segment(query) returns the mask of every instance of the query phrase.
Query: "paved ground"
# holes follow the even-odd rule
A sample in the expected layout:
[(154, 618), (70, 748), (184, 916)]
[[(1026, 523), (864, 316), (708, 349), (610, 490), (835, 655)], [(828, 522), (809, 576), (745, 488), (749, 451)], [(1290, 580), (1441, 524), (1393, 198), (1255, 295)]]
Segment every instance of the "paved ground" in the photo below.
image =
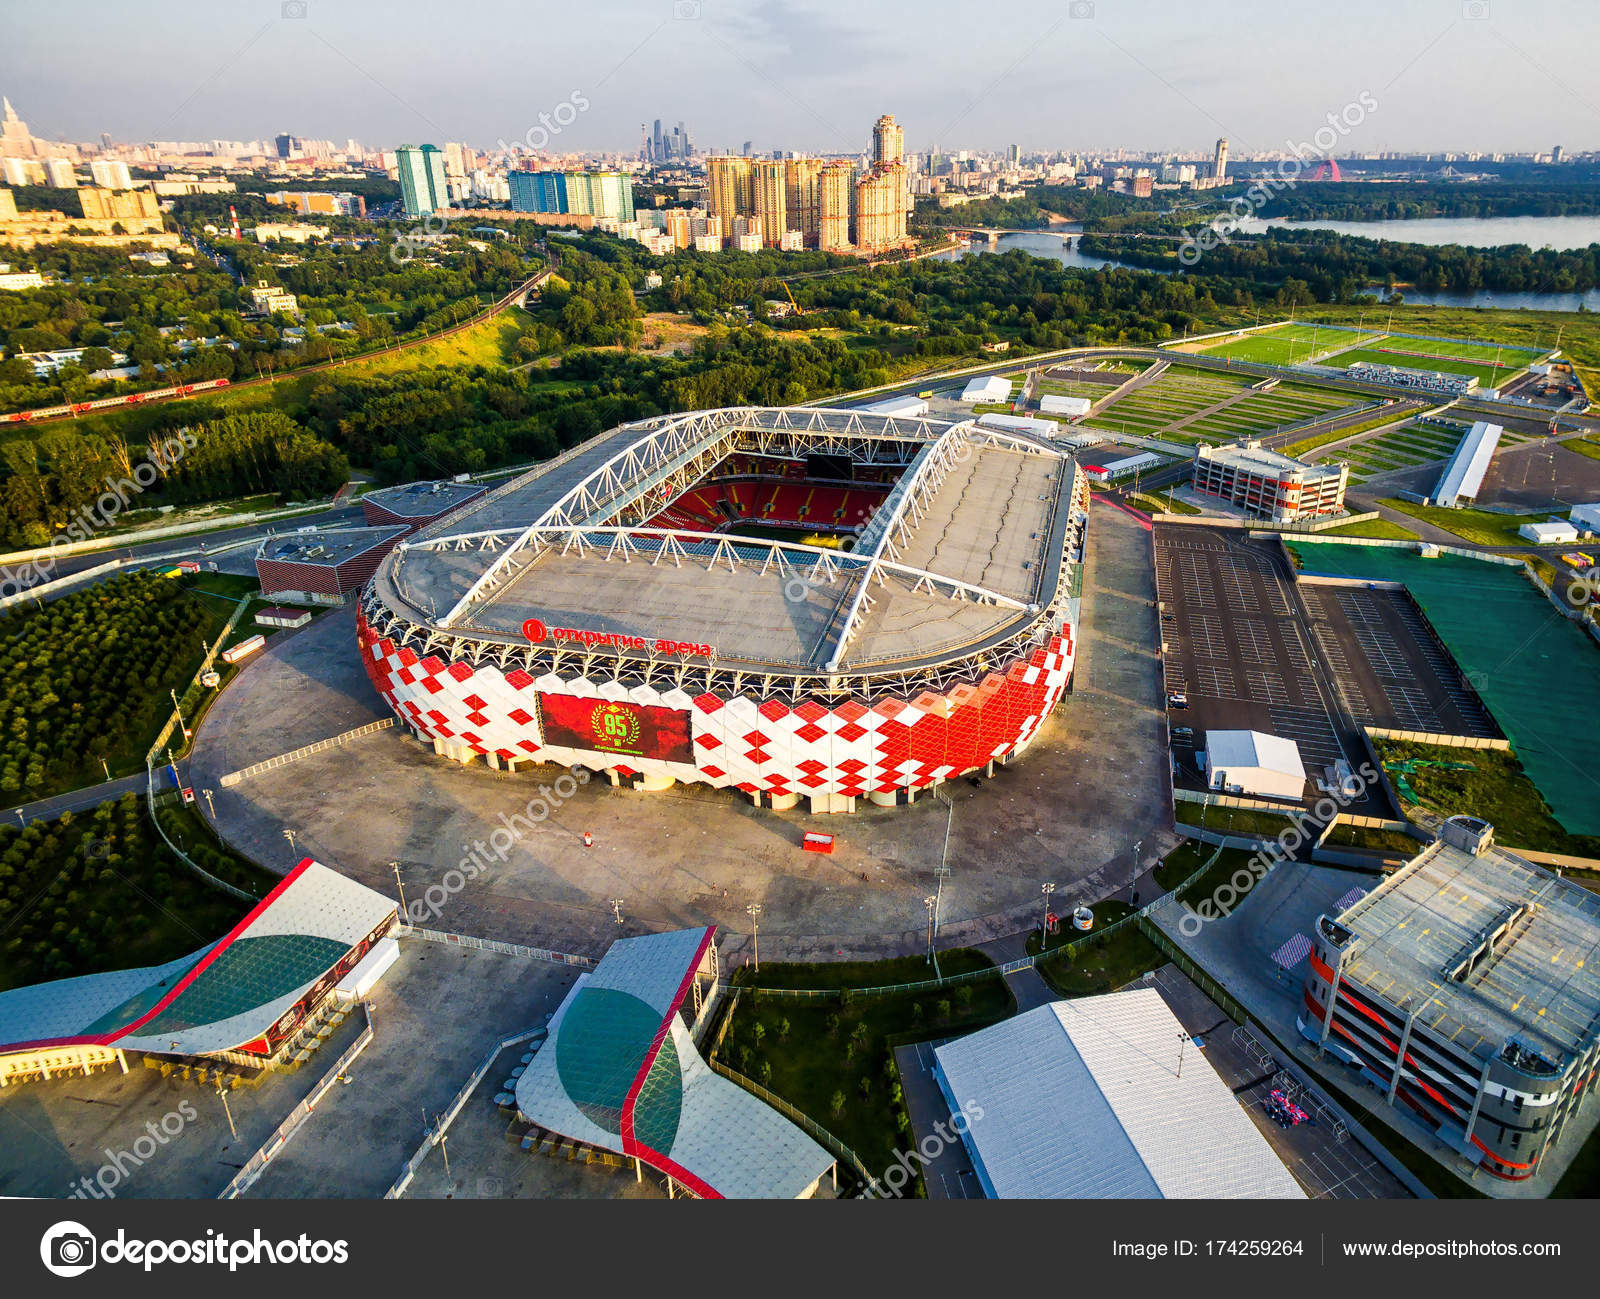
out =
[[(232, 1091), (228, 1101), (239, 1136), (232, 1136), (216, 1090), (162, 1076), (135, 1057), (126, 1076), (117, 1070), (0, 1090), (0, 1196), (64, 1197), (72, 1195), (86, 1176), (118, 1198), (214, 1197), (223, 1190), (242, 1165), (359, 1035), (360, 1016), (351, 1016), (296, 1074), (272, 1075), (257, 1088)], [(161, 1125), (167, 1119), (166, 1139), (151, 1149), (147, 1124)]]
[[(575, 951), (598, 952), (617, 933), (607, 899), (621, 897), (630, 932), (713, 922), (738, 935), (748, 932), (747, 904), (760, 901), (767, 955), (799, 959), (919, 950), (925, 940), (923, 898), (932, 891), (946, 830), (947, 808), (929, 795), (912, 806), (829, 818), (754, 809), (736, 795), (695, 786), (648, 794), (592, 781), (455, 893), (443, 894), (442, 878), (560, 773), (550, 767), (522, 777), (449, 763), (396, 731), (381, 732), (220, 790), (220, 775), (388, 715), (356, 659), (352, 611), (340, 611), (275, 644), (227, 690), (202, 725), (189, 780), (214, 791), (224, 834), (253, 857), (281, 871), (305, 852), (375, 887), (394, 892), (392, 861), (399, 861), (409, 901), (438, 900), (436, 927)], [(1158, 827), (1169, 823), (1154, 636), (1149, 532), (1119, 510), (1097, 509), (1091, 524), (1081, 646), (1073, 689), (1028, 752), (992, 780), (948, 785), (955, 806), (941, 944), (985, 940), (1028, 925), (1042, 879), (1056, 881), (1060, 906), (1096, 900), (1114, 889), (1136, 840), (1153, 860), (1166, 846)], [(832, 857), (800, 852), (803, 830), (821, 824), (840, 839)], [(725, 952), (738, 961), (745, 945), (737, 937)], [(292, 851), (282, 829), (297, 830)]]
[[(334, 1088), (249, 1192), (259, 1198), (369, 1198), (382, 1196), (421, 1142), (425, 1122), (432, 1123), (498, 1041), (539, 1025), (559, 1004), (576, 975), (570, 968), (523, 958), (415, 940), (401, 940), (401, 957), (372, 994), (375, 1039), (349, 1069), (350, 1084)], [(477, 1172), (482, 1125), (464, 1128), (460, 1156), (451, 1148), (452, 1171), (470, 1185), (486, 1173)], [(560, 1189), (543, 1190), (536, 1173), (530, 1169), (529, 1195), (562, 1194)], [(495, 1067), (512, 1067), (503, 1052)]]
[[(1176, 748), (1179, 783), (1196, 790), (1207, 787), (1195, 761), (1195, 746), (1203, 747), (1207, 730), (1252, 729), (1295, 741), (1308, 774), (1307, 806), (1318, 798), (1315, 782), (1322, 770), (1342, 758), (1358, 771), (1365, 753), (1356, 725), (1335, 689), (1335, 672), (1311, 627), (1275, 540), (1243, 540), (1238, 530), (1162, 523), (1155, 528), (1161, 595), (1166, 690), (1187, 694), (1188, 708), (1171, 712), (1172, 725), (1192, 728), (1194, 741)], [(1350, 809), (1368, 815), (1389, 815), (1381, 791), (1374, 786)], [(1352, 640), (1352, 656), (1362, 653)]]
[(144, 793), (148, 778), (143, 772), (25, 804), (7, 810), (2, 814), (7, 818), (14, 817), (25, 823), (40, 819), (51, 820), (58, 818), (62, 813), (92, 807), (111, 799), (119, 798), (127, 792)]
[(934, 1137), (939, 1150), (921, 1169), (928, 1199), (984, 1199), (984, 1194), (965, 1146), (959, 1139), (947, 1142), (938, 1139), (933, 1130), (937, 1123), (948, 1123), (951, 1113), (933, 1074), (935, 1049), (950, 1039), (944, 1038), (896, 1048), (895, 1058), (912, 1124), (913, 1136), (919, 1146), (930, 1137)]
[(1542, 440), (1511, 447), (1496, 455), (1487, 473), (1479, 499), (1482, 504), (1511, 508), (1519, 512), (1533, 512), (1550, 509), (1564, 516), (1572, 505), (1600, 500), (1600, 461), (1567, 449), (1558, 443)]

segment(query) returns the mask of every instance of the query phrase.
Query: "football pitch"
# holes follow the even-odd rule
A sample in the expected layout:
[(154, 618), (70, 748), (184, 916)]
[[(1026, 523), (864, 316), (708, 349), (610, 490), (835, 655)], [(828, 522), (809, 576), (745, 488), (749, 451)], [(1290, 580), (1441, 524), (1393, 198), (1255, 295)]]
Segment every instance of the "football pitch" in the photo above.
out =
[(1204, 350), (1204, 355), (1269, 365), (1291, 365), (1303, 363), (1333, 349), (1370, 343), (1382, 337), (1380, 333), (1318, 325), (1285, 324), (1221, 342)]

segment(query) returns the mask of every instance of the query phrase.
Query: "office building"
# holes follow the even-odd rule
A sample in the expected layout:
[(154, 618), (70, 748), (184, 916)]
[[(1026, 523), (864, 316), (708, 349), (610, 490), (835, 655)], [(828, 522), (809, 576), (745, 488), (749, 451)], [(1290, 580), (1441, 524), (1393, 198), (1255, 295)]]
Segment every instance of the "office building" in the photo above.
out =
[(421, 146), (403, 146), (396, 151), (396, 157), (405, 216), (415, 218), (449, 207), (448, 184), (442, 153), (436, 146), (426, 144)]
[(583, 172), (568, 171), (510, 172), (507, 179), (512, 209), (520, 212), (582, 216), (628, 223), (635, 219), (631, 173), (608, 171)]
[(1348, 476), (1347, 464), (1309, 465), (1263, 447), (1257, 439), (1217, 448), (1202, 443), (1195, 448), (1192, 487), (1196, 492), (1213, 496), (1241, 509), (1280, 522), (1342, 512)]
[(120, 191), (84, 186), (78, 192), (83, 216), (89, 220), (106, 221), (159, 221), (160, 214), (155, 196), (150, 191), (129, 189)]
[(69, 160), (62, 158), (48, 158), (44, 163), (46, 182), (49, 186), (57, 188), (75, 188), (78, 182), (74, 166)]
[(1442, 1143), (1495, 1178), (1520, 1182), (1538, 1174), (1540, 1161), (1600, 1083), (1600, 965), (1592, 957), (1600, 941), (1600, 899), (1586, 889), (1495, 845), (1492, 825), (1458, 815), (1443, 822), (1439, 839), (1344, 910), (1322, 915), (1314, 925), (1299, 1031), (1321, 1051), (1349, 1065), (1398, 1112), (1425, 1124)]
[(1226, 171), (1228, 159), (1229, 143), (1226, 138), (1220, 138), (1216, 141), (1212, 176), (1220, 183), (1226, 180)]

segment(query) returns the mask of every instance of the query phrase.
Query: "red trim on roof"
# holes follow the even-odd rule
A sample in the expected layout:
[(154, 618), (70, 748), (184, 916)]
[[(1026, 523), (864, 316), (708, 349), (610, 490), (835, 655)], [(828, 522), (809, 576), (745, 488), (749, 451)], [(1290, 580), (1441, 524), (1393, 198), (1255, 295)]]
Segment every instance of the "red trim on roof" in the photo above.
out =
[(708, 927), (665, 1014), (626, 1097), (621, 1115), (620, 1132), (624, 1153), (641, 1159), (679, 1181), (702, 1198), (711, 1199), (725, 1198), (714, 1187), (670, 1158), (639, 1141), (634, 1134), (634, 1110), (645, 1080), (656, 1059), (670, 1029), (673, 1020), (688, 993), (704, 955), (713, 940), (715, 925)]
[(168, 994), (136, 1021), (113, 1033), (97, 1035), (79, 1035), (12, 1044), (0, 1044), (0, 1049), (8, 1052), (68, 1045), (92, 1045), (109, 1046), (143, 1026), (170, 1006), (250, 925), (254, 923), (314, 861), (307, 856), (213, 947), (211, 951), (188, 972)]

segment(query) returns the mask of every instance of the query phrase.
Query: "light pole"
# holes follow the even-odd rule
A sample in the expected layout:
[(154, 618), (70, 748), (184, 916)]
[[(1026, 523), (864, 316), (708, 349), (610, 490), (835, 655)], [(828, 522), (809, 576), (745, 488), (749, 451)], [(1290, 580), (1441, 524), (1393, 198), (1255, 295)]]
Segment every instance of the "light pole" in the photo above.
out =
[(623, 919), (621, 910), (624, 900), (620, 898), (611, 898), (608, 903), (613, 911), (615, 921), (619, 927), (623, 925)]
[(201, 791), (206, 800), (211, 819), (215, 821), (216, 817), (214, 808), (213, 791), (208, 788)]
[(228, 1101), (226, 1089), (219, 1085), (216, 1091), (222, 1103), (233, 1140), (237, 1141), (237, 1133)]
[(295, 847), (296, 834), (294, 829), (286, 828), (281, 832), (288, 842), (292, 855)]
[(924, 900), (927, 909), (928, 923), (928, 945), (927, 960), (930, 964), (933, 959), (934, 935), (934, 922), (936, 899), (933, 895), (928, 895)]
[(1185, 1045), (1189, 1039), (1188, 1035), (1180, 1030), (1178, 1037), (1180, 1050), (1177, 1073), (1177, 1077), (1181, 1078), (1181, 1072)]
[(762, 907), (760, 903), (750, 903), (745, 910), (752, 920), (752, 934), (754, 961), (754, 969), (759, 973), (759, 917), (762, 912)]
[(1041, 939), (1040, 950), (1042, 951), (1046, 948), (1048, 939), (1048, 919), (1050, 911), (1051, 896), (1057, 887), (1052, 881), (1041, 884), (1041, 890), (1043, 902), (1043, 910), (1041, 926)]
[(404, 921), (409, 924), (410, 920), (409, 912), (404, 896), (403, 883), (397, 861), (392, 860), (390, 864), (396, 880), (399, 897), (401, 914)]
[(1130, 879), (1130, 905), (1136, 904), (1136, 896), (1135, 888), (1140, 869), (1140, 852), (1142, 848), (1142, 841), (1136, 841), (1133, 850), (1133, 864)]

